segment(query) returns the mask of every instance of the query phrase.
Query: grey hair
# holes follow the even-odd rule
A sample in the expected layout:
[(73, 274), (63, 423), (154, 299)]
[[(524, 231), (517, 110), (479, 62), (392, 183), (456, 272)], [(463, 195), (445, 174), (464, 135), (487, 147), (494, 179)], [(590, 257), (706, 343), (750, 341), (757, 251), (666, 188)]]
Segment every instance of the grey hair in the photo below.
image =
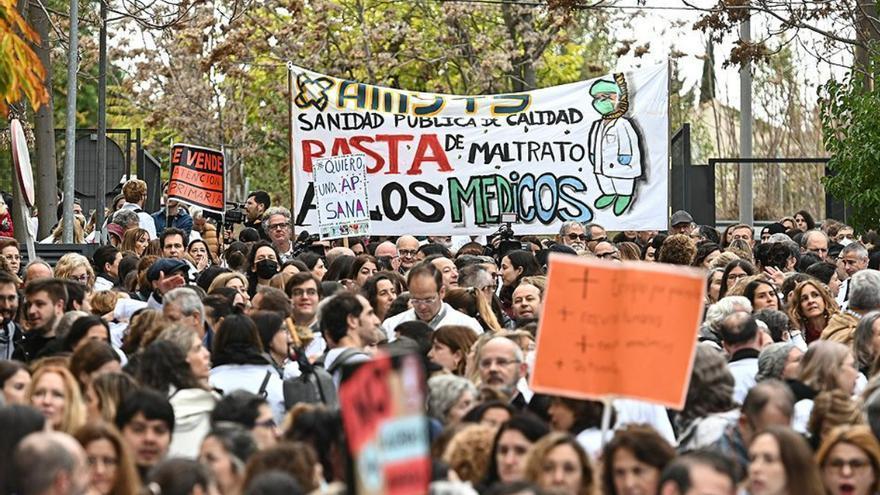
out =
[(269, 231), (268, 222), (272, 215), (281, 215), (285, 217), (288, 222), (292, 219), (290, 210), (285, 207), (281, 206), (274, 206), (267, 209), (264, 213), (262, 217), (262, 225), (263, 229), (267, 232)]
[(140, 222), (140, 218), (136, 212), (130, 209), (119, 209), (113, 216), (112, 222), (123, 227), (127, 227), (130, 225)]
[[(490, 338), (485, 341), (482, 347), (480, 347), (479, 352), (481, 353), (487, 344), (492, 341), (498, 339), (504, 339), (514, 344), (514, 359), (519, 363), (525, 363), (525, 355), (521, 347), (513, 340), (506, 335), (502, 334), (498, 334)], [(481, 359), (482, 355), (477, 355), (477, 362)]]
[(200, 324), (204, 326), (204, 319), (205, 313), (204, 306), (196, 291), (187, 287), (179, 287), (166, 293), (163, 298), (165, 304), (173, 304), (177, 305), (184, 316), (191, 316), (198, 311), (200, 318)]
[(816, 229), (806, 231), (800, 239), (800, 247), (805, 248), (810, 238), (816, 235), (821, 235), (826, 239), (826, 243), (829, 239), (828, 236), (823, 231)]
[(852, 242), (846, 246), (841, 250), (840, 257), (843, 257), (848, 254), (852, 253), (861, 259), (868, 258), (869, 254), (865, 246), (858, 242)]
[(166, 341), (170, 342), (180, 349), (184, 354), (188, 354), (193, 344), (193, 336), (198, 336), (191, 328), (178, 324), (174, 324), (162, 330), (155, 340), (158, 341)]
[(848, 303), (849, 307), (855, 309), (863, 311), (871, 311), (880, 309), (880, 272), (870, 269), (857, 271), (850, 279), (849, 284), (849, 299)]
[(475, 398), (477, 394), (477, 390), (473, 383), (466, 378), (454, 375), (439, 375), (431, 378), (427, 381), (428, 389), (428, 415), (437, 419), (444, 423), (446, 416), (449, 411), (458, 401), (464, 393), (469, 391)]
[(853, 341), (853, 348), (857, 365), (860, 370), (871, 370), (877, 357), (873, 354), (872, 347), (872, 340), (874, 335), (873, 328), (874, 323), (880, 318), (880, 311), (871, 311), (862, 317), (855, 329)]
[(717, 302), (709, 306), (706, 312), (705, 321), (713, 328), (718, 328), (722, 320), (735, 312), (740, 311), (752, 312), (752, 304), (745, 296), (727, 296), (722, 298)]
[(479, 288), (485, 285), (493, 283), (494, 281), (488, 271), (478, 264), (474, 264), (462, 268), (459, 273), (459, 280), (458, 282), (461, 287), (472, 287)]
[[(584, 225), (580, 222), (572, 220), (563, 222), (561, 226), (559, 231), (559, 235), (562, 236), (566, 235), (571, 228), (575, 226), (579, 226), (584, 227)], [(589, 238), (589, 229), (585, 228), (586, 234)]]
[(757, 382), (773, 379), (782, 380), (782, 376), (788, 356), (792, 349), (795, 348), (795, 344), (790, 342), (779, 342), (768, 345), (760, 353), (758, 359), (758, 371), (755, 378)]
[(201, 218), (204, 216), (204, 211), (201, 207), (195, 206), (189, 206), (189, 213), (193, 220)]
[(680, 426), (684, 429), (695, 419), (705, 417), (713, 413), (729, 411), (736, 406), (733, 397), (734, 386), (735, 382), (724, 355), (714, 347), (706, 343), (699, 343), (696, 347), (689, 388), (687, 392), (685, 405), (678, 419)]
[(597, 227), (603, 230), (607, 230), (604, 227), (597, 223), (589, 223), (585, 225), (584, 224), (586, 238), (588, 241), (593, 240), (592, 237), (592, 227)]
[(60, 317), (55, 327), (56, 337), (61, 338), (66, 337), (76, 320), (82, 317), (89, 316), (92, 314), (82, 311), (73, 310), (65, 313)]
[(48, 268), (54, 277), (54, 270), (52, 266), (46, 261), (41, 258), (35, 258), (29, 262), (25, 265), (24, 274), (24, 280), (27, 281), (27, 271), (31, 266), (38, 265), (42, 265)]
[(72, 474), (78, 469), (84, 469), (86, 466), (78, 466), (77, 457), (72, 451), (75, 441), (66, 434), (58, 432), (37, 432), (26, 436), (19, 444), (11, 460), (13, 464), (13, 472), (17, 472), (18, 494), (23, 495), (28, 495), (44, 493), (49, 490), (59, 472), (66, 472)]
[(793, 242), (791, 238), (787, 234), (783, 233), (775, 233), (777, 234), (772, 234), (769, 238), (767, 242), (769, 243), (788, 242)]

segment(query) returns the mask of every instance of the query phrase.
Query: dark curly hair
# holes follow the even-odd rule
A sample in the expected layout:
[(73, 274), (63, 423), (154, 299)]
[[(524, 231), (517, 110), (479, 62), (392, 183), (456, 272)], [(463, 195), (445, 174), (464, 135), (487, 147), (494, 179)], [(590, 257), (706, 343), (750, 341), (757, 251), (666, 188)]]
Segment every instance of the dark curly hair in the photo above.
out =
[(143, 385), (151, 388), (167, 396), (172, 385), (177, 389), (202, 388), (201, 384), (192, 371), (184, 353), (175, 343), (165, 340), (157, 340), (146, 347), (143, 352), (136, 371), (136, 378)]

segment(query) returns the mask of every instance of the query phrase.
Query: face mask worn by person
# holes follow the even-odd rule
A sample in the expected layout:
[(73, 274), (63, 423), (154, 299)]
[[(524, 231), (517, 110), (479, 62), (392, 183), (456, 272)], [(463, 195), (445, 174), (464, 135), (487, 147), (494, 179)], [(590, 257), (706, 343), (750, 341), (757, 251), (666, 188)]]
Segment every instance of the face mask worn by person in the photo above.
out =
[(267, 280), (272, 278), (278, 271), (278, 264), (275, 260), (267, 259), (266, 260), (262, 260), (256, 263), (256, 271), (257, 275), (260, 279)]

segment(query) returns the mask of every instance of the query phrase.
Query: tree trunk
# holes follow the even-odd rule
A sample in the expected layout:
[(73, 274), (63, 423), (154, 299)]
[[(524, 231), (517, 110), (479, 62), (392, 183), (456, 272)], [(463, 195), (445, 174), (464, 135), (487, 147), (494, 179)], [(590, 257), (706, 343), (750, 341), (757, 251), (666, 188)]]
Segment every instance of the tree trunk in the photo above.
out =
[(868, 77), (868, 91), (872, 88), (874, 82), (871, 77), (872, 72), (870, 69), (871, 52), (871, 47), (880, 40), (880, 22), (878, 22), (878, 12), (876, 0), (858, 0), (855, 13), (856, 29), (857, 37), (862, 46), (856, 46), (855, 55), (855, 61), (856, 69), (863, 71)]
[(48, 102), (37, 111), (34, 120), (35, 152), (36, 160), (36, 205), (38, 209), (39, 223), (37, 238), (41, 239), (47, 237), (56, 221), (57, 195), (58, 185), (55, 140), (54, 109), (52, 71), (50, 56), (50, 48), (48, 43), (49, 33), (49, 22), (48, 18), (38, 2), (32, 1), (29, 5), (29, 14), (30, 22), (40, 37), (40, 44), (33, 47), (45, 70), (46, 76), (44, 80), (44, 84), (49, 94)]

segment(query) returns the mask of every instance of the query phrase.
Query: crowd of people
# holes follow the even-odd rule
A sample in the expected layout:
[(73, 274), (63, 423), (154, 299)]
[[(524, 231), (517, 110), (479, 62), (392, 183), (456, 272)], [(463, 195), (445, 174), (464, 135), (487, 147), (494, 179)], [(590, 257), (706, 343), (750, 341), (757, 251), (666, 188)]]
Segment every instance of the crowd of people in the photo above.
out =
[[(18, 242), (0, 238), (0, 450), (8, 461), (0, 464), (0, 494), (257, 494), (342, 493), (355, 487), (340, 409), (343, 370), (380, 354), (422, 356), (425, 366), (425, 417), (430, 440), (432, 493), (608, 495), (721, 495), (880, 494), (880, 284), (880, 238), (872, 231), (857, 237), (852, 228), (830, 219), (817, 225), (806, 210), (759, 229), (738, 223), (722, 230), (696, 224), (686, 211), (673, 214), (667, 234), (654, 231), (609, 233), (598, 224), (564, 223), (557, 235), (452, 239), (448, 236), (350, 238), (342, 242), (293, 235), (291, 213), (258, 190), (247, 196), (245, 222), (232, 233), (197, 209), (171, 202), (158, 216), (142, 212), (147, 186), (135, 178), (124, 185), (122, 199), (109, 211), (106, 241), (89, 257), (69, 252), (53, 265), (35, 258), (22, 267)], [(679, 412), (633, 399), (615, 399), (607, 412), (603, 403), (532, 392), (528, 381), (543, 304), (548, 256), (553, 253), (617, 261), (665, 263), (706, 270), (706, 304), (684, 408)], [(612, 418), (603, 437), (602, 415)]]

